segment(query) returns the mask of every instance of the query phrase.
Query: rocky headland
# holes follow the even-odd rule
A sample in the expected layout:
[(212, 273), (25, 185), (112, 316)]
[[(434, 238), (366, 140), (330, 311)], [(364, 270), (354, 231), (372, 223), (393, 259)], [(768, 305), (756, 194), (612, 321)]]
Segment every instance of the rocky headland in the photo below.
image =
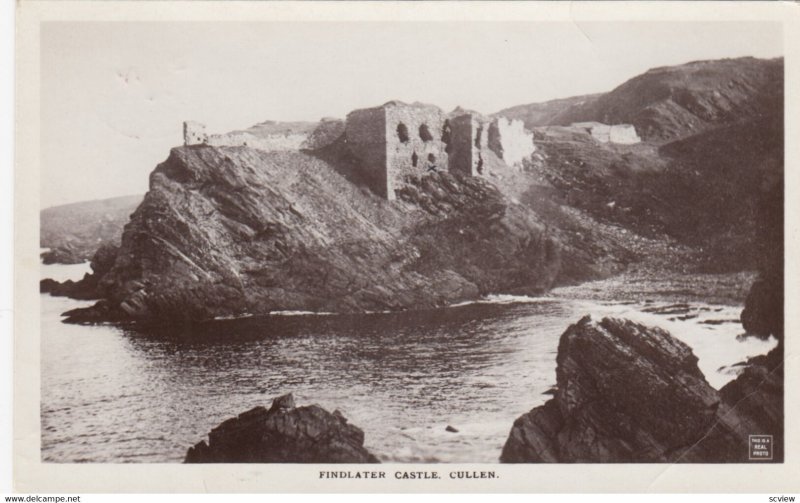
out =
[(396, 310), (442, 306), (496, 292), (535, 294), (550, 288), (559, 276), (571, 274), (585, 279), (620, 270), (632, 255), (607, 236), (589, 244), (565, 240), (558, 229), (550, 229), (533, 210), (512, 200), (486, 179), (442, 172), (408, 179), (395, 201), (386, 201), (346, 178), (337, 167), (308, 152), (269, 152), (243, 147), (190, 146), (173, 149), (169, 158), (152, 173), (149, 192), (126, 226), (113, 267), (96, 282), (103, 301), (96, 307), (72, 313), (69, 321), (136, 320), (201, 320), (215, 317), (289, 310), (352, 312)]
[(274, 399), (271, 408), (257, 407), (223, 422), (209, 433), (208, 442), (202, 441), (188, 449), (184, 463), (379, 463), (378, 459), (363, 447), (364, 435), (362, 430), (348, 422), (338, 410), (331, 413), (316, 405), (296, 407), (293, 396), (289, 394)]
[[(759, 210), (759, 187), (766, 178), (782, 179), (782, 60), (735, 60), (707, 61), (651, 70), (608, 93), (513, 108), (462, 126), (487, 127), (490, 135), (466, 150), (476, 172), (471, 176), (455, 170), (426, 170), (431, 156), (415, 154), (391, 182), (394, 201), (375, 193), (375, 167), (353, 153), (376, 154), (368, 142), (353, 151), (342, 121), (326, 119), (317, 123), (263, 123), (227, 136), (199, 134), (198, 143), (175, 148), (151, 174), (149, 190), (117, 237), (108, 231), (109, 243), (120, 246), (110, 266), (77, 284), (42, 283), (42, 291), (98, 300), (95, 306), (70, 312), (65, 321), (83, 323), (106, 321), (170, 323), (293, 310), (346, 313), (421, 309), (443, 306), (492, 294), (539, 294), (553, 287), (606, 277), (625, 271), (632, 263), (651, 272), (736, 272), (758, 268), (756, 214)], [(457, 114), (473, 112), (455, 110), (448, 115), (430, 106), (409, 105), (433, 113), (444, 126), (428, 132), (437, 138), (394, 139), (397, 149), (432, 149), (455, 160)], [(523, 119), (532, 132), (536, 150), (511, 166), (490, 127), (506, 118)], [(633, 144), (601, 143), (583, 128), (569, 126), (576, 121), (633, 124), (644, 141)], [(57, 230), (60, 241), (48, 230), (50, 246), (68, 239), (70, 225), (88, 226), (85, 207), (43, 213), (43, 229)], [(759, 318), (756, 298), (766, 299), (774, 289), (754, 290), (746, 320)], [(779, 277), (762, 273), (761, 285), (777, 284)], [(83, 252), (64, 255), (65, 262), (88, 256)], [(81, 249), (99, 244), (82, 240)], [(59, 260), (60, 247), (48, 260)], [(382, 108), (364, 110), (370, 116)]]

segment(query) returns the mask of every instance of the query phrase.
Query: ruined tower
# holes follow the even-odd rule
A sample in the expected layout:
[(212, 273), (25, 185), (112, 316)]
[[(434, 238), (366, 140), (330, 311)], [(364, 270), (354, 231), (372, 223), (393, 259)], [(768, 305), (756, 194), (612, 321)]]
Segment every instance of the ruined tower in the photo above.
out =
[(193, 121), (185, 121), (183, 124), (183, 129), (184, 145), (188, 146), (192, 145), (205, 144), (208, 140), (208, 136), (206, 133), (206, 126), (201, 123)]
[(392, 101), (381, 106), (353, 111), (346, 118), (345, 137), (350, 150), (361, 162), (360, 171), (374, 191), (390, 200), (395, 199), (395, 190), (406, 176), (448, 169), (448, 154), (450, 137), (448, 117), (437, 107), (418, 103), (408, 104)]
[(439, 171), (449, 171), (469, 176), (486, 176), (487, 156), (495, 156), (509, 166), (516, 165), (534, 152), (533, 135), (525, 129), (521, 121), (502, 118), (493, 119), (475, 112), (458, 109), (449, 115), (435, 106), (416, 103), (409, 105), (395, 100), (378, 107), (356, 110), (348, 114), (345, 125), (345, 139), (350, 151), (359, 160), (357, 168), (363, 178), (374, 192), (390, 200), (395, 199), (395, 192), (411, 174), (419, 176)]
[(462, 173), (469, 176), (478, 176), (484, 174), (484, 153), (488, 147), (489, 130), (491, 123), (490, 119), (473, 112), (466, 112), (450, 119), (452, 135), (452, 144), (449, 167), (451, 171)]

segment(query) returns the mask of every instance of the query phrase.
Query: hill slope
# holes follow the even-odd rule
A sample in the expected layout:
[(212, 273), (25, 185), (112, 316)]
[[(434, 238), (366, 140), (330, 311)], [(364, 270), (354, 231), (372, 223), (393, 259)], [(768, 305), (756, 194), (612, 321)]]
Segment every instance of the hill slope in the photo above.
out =
[[(783, 59), (739, 58), (709, 61), (699, 61), (676, 66), (654, 68), (626, 82), (606, 94), (514, 107), (495, 114), (522, 119), (529, 128), (547, 125), (568, 125), (575, 122), (594, 121), (610, 124), (628, 123), (633, 124), (642, 138), (650, 141), (665, 142), (696, 134), (708, 129), (759, 116), (765, 106), (769, 106), (776, 95), (782, 95), (783, 79)], [(545, 114), (541, 113), (543, 108), (549, 111)]]
[(44, 263), (79, 263), (89, 261), (101, 244), (119, 244), (124, 225), (128, 222), (130, 216), (143, 199), (143, 195), (132, 195), (107, 199), (75, 203), (47, 208), (40, 212), (40, 247), (51, 249), (43, 255)]

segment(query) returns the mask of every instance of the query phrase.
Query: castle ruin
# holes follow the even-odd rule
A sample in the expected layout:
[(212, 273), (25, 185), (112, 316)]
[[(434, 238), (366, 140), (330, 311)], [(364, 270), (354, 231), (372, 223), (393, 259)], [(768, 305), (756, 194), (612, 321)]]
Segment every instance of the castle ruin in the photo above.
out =
[(293, 151), (319, 148), (331, 143), (343, 133), (345, 124), (339, 119), (323, 118), (320, 122), (282, 122), (266, 121), (245, 130), (228, 132), (223, 134), (206, 134), (206, 125), (193, 121), (186, 121), (183, 125), (184, 146), (201, 145), (207, 145), (220, 147), (227, 146), (244, 146), (265, 151)]
[(205, 125), (192, 121), (183, 122), (184, 146), (198, 145), (246, 147), (267, 151), (313, 150), (331, 144), (339, 138), (356, 161), (356, 169), (372, 191), (389, 200), (395, 200), (395, 191), (404, 184), (407, 177), (424, 175), (441, 171), (448, 171), (469, 176), (485, 176), (490, 173), (487, 166), (517, 166), (534, 152), (533, 135), (525, 129), (522, 121), (486, 117), (476, 112), (457, 109), (448, 115), (436, 106), (418, 103), (408, 104), (397, 101), (391, 101), (380, 106), (350, 112), (344, 122), (333, 119), (324, 119), (318, 123), (279, 123), (268, 121), (245, 130), (221, 134), (207, 135)]
[(206, 132), (206, 127), (204, 124), (194, 121), (185, 121), (183, 124), (183, 129), (184, 145), (191, 145), (206, 144), (208, 141), (208, 136)]
[(397, 101), (392, 101), (378, 107), (356, 110), (348, 114), (345, 123), (345, 139), (350, 152), (360, 161), (359, 170), (373, 191), (390, 200), (395, 199), (395, 192), (409, 175), (422, 175), (437, 171), (449, 171), (470, 176), (482, 176), (486, 174), (486, 156), (493, 155), (501, 159), (508, 165), (516, 165), (535, 151), (532, 134), (526, 131), (521, 121), (509, 121), (505, 118), (491, 119), (474, 112), (458, 110), (448, 115), (436, 106), (417, 103), (407, 104)]

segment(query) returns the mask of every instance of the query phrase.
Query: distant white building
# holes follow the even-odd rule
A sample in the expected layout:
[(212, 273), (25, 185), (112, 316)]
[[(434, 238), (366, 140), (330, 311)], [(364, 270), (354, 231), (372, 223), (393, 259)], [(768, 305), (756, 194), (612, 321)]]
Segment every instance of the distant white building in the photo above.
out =
[(571, 127), (585, 130), (595, 139), (602, 143), (629, 144), (633, 144), (642, 142), (636, 131), (634, 126), (630, 124), (624, 124), (610, 125), (597, 122), (580, 122), (571, 124)]

